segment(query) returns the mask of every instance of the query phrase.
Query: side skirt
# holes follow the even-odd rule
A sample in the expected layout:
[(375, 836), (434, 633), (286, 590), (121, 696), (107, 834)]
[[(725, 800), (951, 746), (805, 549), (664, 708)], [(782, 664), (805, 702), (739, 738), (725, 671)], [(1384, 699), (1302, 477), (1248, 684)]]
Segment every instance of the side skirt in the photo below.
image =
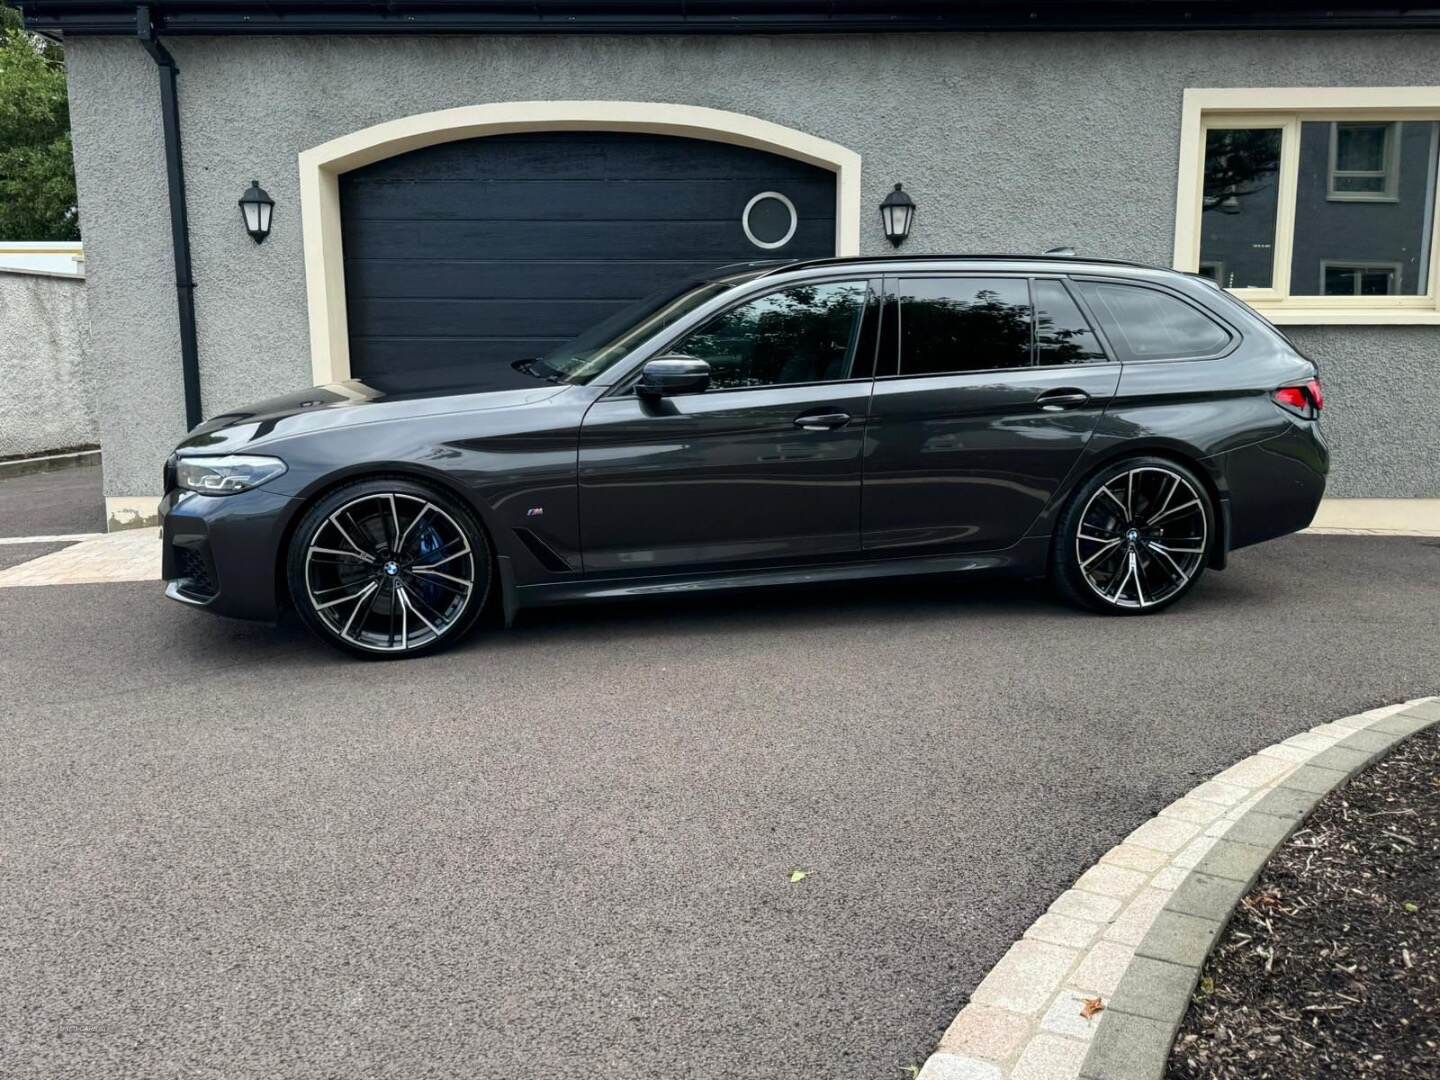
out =
[(861, 580), (946, 575), (987, 571), (1018, 576), (1043, 575), (1050, 537), (1028, 537), (999, 552), (877, 559), (831, 564), (642, 577), (581, 578), (514, 587), (515, 605), (520, 608), (560, 605), (588, 600), (613, 600), (787, 585), (808, 585)]

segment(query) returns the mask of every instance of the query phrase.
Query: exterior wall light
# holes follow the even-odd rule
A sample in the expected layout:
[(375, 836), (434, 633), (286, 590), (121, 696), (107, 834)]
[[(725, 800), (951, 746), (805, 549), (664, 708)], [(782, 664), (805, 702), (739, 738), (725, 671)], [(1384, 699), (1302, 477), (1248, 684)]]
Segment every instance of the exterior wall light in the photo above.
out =
[(250, 187), (237, 202), (241, 210), (247, 232), (257, 244), (263, 243), (270, 231), (274, 202), (264, 190), (259, 187), (258, 180), (253, 180)]
[(902, 184), (896, 183), (893, 191), (889, 193), (879, 207), (883, 228), (886, 237), (897, 249), (909, 235), (915, 212), (916, 206), (912, 199), (903, 191)]

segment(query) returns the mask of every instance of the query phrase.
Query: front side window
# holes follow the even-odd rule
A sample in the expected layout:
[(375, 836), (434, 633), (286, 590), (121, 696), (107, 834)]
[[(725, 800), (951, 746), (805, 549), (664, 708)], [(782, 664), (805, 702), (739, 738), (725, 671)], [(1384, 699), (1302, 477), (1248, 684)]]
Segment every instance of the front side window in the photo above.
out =
[(1032, 313), (1028, 280), (1021, 278), (954, 278), (900, 279), (895, 283), (890, 312), (898, 320), (899, 374), (903, 376), (944, 374), (1024, 367), (1030, 365)]
[(711, 368), (711, 390), (717, 390), (847, 380), (868, 292), (866, 282), (839, 282), (790, 287), (761, 297), (723, 313), (678, 343), (672, 351), (707, 361)]
[[(1274, 320), (1289, 322), (1440, 322), (1440, 300), (1433, 271), (1437, 197), (1440, 193), (1440, 92), (1371, 88), (1320, 90), (1187, 90), (1174, 265), (1210, 276)], [(1331, 107), (1352, 100), (1353, 108)]]
[(1076, 284), (1113, 345), (1124, 350), (1134, 359), (1179, 359), (1212, 356), (1224, 349), (1232, 336), (1227, 330), (1192, 306), (1166, 293), (1146, 287), (1087, 281)]

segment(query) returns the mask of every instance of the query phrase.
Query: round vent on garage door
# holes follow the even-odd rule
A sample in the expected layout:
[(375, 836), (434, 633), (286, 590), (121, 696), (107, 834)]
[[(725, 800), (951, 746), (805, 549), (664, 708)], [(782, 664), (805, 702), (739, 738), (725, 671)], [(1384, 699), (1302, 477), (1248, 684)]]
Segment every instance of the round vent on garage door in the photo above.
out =
[(794, 203), (785, 195), (776, 191), (764, 191), (753, 196), (746, 205), (742, 215), (742, 227), (748, 240), (758, 248), (772, 250), (785, 246), (795, 234), (798, 226), (798, 216)]

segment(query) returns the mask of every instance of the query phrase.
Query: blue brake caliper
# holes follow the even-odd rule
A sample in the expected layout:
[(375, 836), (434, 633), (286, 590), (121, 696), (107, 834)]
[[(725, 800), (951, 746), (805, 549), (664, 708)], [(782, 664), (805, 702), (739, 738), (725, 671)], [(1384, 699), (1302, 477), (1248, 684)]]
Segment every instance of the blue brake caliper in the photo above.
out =
[[(422, 581), (419, 590), (422, 599), (434, 612), (445, 612), (452, 594), (425, 575), (418, 575)], [(416, 561), (423, 565), (443, 549), (444, 544), (434, 527), (426, 525), (421, 532), (418, 545), (419, 557)]]

